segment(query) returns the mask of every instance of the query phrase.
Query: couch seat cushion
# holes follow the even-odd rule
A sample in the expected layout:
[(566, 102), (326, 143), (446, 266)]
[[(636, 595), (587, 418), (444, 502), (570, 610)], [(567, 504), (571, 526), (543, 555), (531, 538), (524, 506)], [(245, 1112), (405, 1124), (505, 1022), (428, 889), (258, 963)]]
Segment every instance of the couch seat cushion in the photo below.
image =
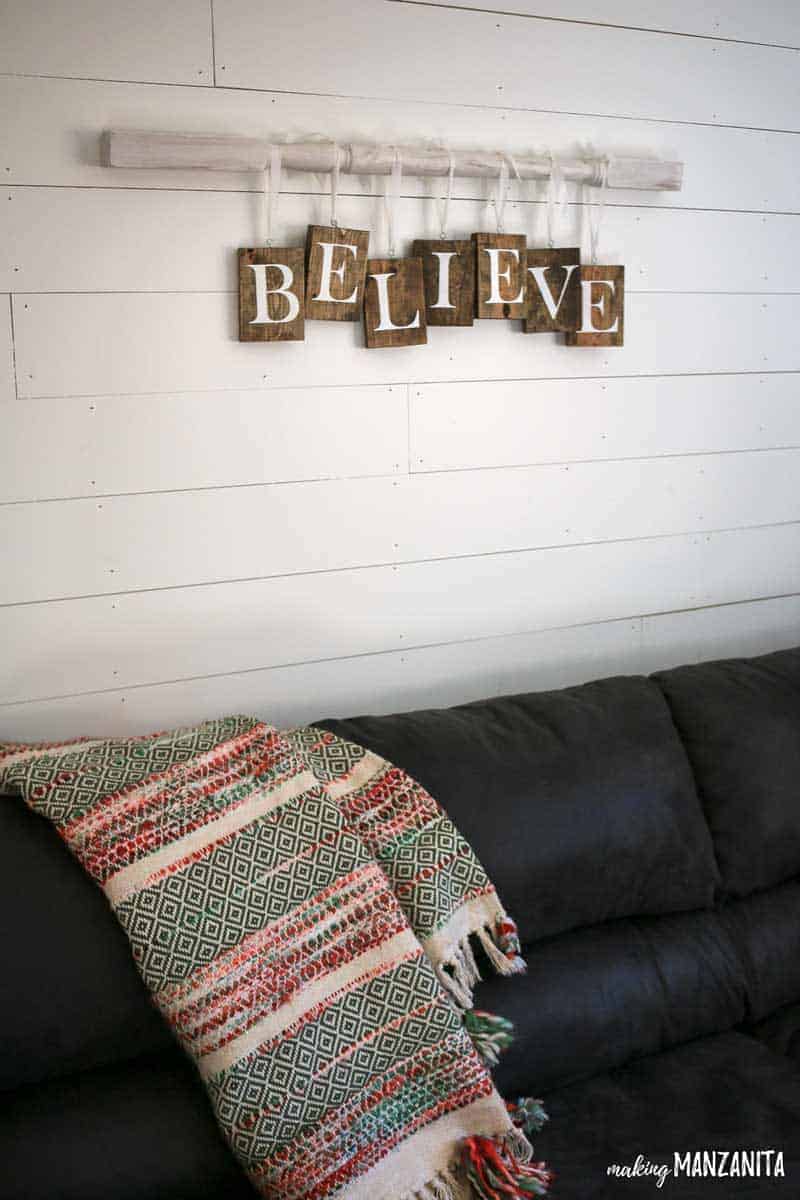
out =
[(0, 1200), (130, 1200), (252, 1200), (254, 1193), (222, 1139), (196, 1071), (177, 1049), (157, 1058), (143, 1058), (0, 1094)]
[[(536, 1157), (544, 1157), (558, 1174), (553, 1196), (561, 1200), (620, 1200), (674, 1196), (684, 1200), (763, 1200), (764, 1196), (797, 1200), (800, 1177), (800, 1075), (789, 1060), (774, 1053), (755, 1039), (735, 1032), (694, 1041), (582, 1082), (567, 1086), (543, 1096), (551, 1120), (535, 1141)], [(784, 1154), (785, 1178), (694, 1178), (669, 1176), (660, 1190), (654, 1177), (614, 1178), (607, 1174), (609, 1164), (632, 1165), (640, 1154), (647, 1163), (673, 1165), (673, 1154), (705, 1150), (724, 1151), (780, 1149)]]

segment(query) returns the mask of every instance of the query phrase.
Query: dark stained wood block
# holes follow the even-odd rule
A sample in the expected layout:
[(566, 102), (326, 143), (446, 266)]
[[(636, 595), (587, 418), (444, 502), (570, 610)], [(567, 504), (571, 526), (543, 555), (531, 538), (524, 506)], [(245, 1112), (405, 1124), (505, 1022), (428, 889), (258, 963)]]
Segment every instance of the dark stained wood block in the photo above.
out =
[(528, 247), (526, 254), (528, 278), (528, 315), (522, 325), (525, 333), (575, 331), (579, 323), (580, 313), (580, 248), (535, 249)]
[(425, 293), (427, 325), (432, 326), (469, 326), (473, 325), (475, 306), (475, 251), (472, 241), (438, 240), (414, 240), (411, 255), (422, 260)]
[(368, 348), (394, 347), (420, 345), (427, 343), (424, 283), (422, 261), (418, 258), (398, 259), (370, 259), (367, 264), (364, 307), (365, 342)]
[(578, 325), (575, 331), (565, 335), (566, 345), (599, 347), (608, 346), (622, 346), (624, 331), (624, 266), (581, 266), (581, 301)]
[(333, 226), (313, 226), (308, 226), (306, 244), (306, 319), (331, 320), (358, 320), (363, 306), (363, 294), (369, 242), (369, 232)]
[(302, 247), (264, 248), (243, 248), (238, 251), (239, 269), (239, 340), (246, 342), (284, 341), (304, 340), (304, 251)]
[(476, 255), (476, 314), (478, 318), (520, 319), (527, 315), (526, 240), (525, 235), (507, 234), (473, 233), (472, 237)]

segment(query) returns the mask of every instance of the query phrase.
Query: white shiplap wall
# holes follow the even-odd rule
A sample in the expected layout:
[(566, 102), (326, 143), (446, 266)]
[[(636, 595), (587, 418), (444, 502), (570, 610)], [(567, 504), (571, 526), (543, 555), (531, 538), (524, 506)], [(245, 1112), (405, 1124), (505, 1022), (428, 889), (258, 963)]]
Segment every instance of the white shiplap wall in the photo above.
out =
[[(234, 0), (71, 0), (6, 0), (0, 19), (0, 413), (0, 738), (46, 738), (78, 732), (146, 730), (229, 710), (253, 710), (276, 722), (445, 702), (730, 654), (752, 653), (800, 642), (800, 308), (800, 8), (775, 0), (699, 7), (687, 0), (488, 4)], [(241, 174), (104, 170), (99, 164), (99, 132), (108, 126), (405, 141), (441, 139), (453, 145), (656, 154), (686, 161), (685, 190), (672, 194), (614, 192), (603, 225), (604, 256), (627, 265), (627, 347), (579, 351), (492, 321), (470, 330), (434, 330), (425, 349), (365, 352), (358, 327), (310, 323), (305, 345), (241, 345), (235, 340), (235, 249), (260, 233), (259, 180)], [(327, 214), (326, 179), (289, 175), (281, 217), (287, 241)], [(401, 240), (435, 231), (435, 211), (424, 181), (406, 180), (399, 219)], [(346, 178), (340, 219), (384, 233), (371, 181)], [(486, 224), (484, 186), (459, 180), (451, 219), (456, 235)], [(536, 241), (544, 235), (541, 194), (526, 186), (507, 221)], [(574, 194), (561, 233), (566, 244), (583, 233), (584, 210)]]

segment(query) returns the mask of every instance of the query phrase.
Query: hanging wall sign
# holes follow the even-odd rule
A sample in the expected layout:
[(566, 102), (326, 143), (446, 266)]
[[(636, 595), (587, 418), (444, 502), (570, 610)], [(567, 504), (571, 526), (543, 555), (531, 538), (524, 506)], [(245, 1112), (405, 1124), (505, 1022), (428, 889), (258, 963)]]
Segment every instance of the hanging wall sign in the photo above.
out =
[(444, 239), (434, 240), (414, 240), (412, 248), (412, 256), (421, 259), (423, 271), (427, 325), (432, 326), (472, 326), (474, 317), (475, 305), (475, 250), (472, 242)]
[(577, 327), (580, 307), (580, 248), (533, 249), (529, 247), (526, 253), (528, 277), (528, 315), (522, 325), (526, 333), (574, 331)]
[(581, 293), (579, 314), (574, 330), (566, 333), (565, 341), (568, 346), (623, 346), (624, 322), (624, 266), (592, 266), (580, 267), (580, 281)]
[(238, 253), (239, 267), (239, 340), (246, 342), (295, 341), (304, 340), (304, 252), (302, 247), (289, 247), (279, 248), (241, 248)]
[(519, 319), (527, 316), (526, 282), (526, 235), (498, 233), (473, 233), (472, 238), (476, 255), (476, 317), (481, 318)]
[(310, 226), (307, 233), (306, 250), (306, 318), (322, 320), (357, 320), (360, 316), (363, 304), (363, 293), (370, 233), (336, 226)]
[(422, 261), (418, 258), (369, 259), (367, 263), (364, 303), (364, 318), (365, 340), (368, 348), (411, 346), (427, 343), (425, 299)]

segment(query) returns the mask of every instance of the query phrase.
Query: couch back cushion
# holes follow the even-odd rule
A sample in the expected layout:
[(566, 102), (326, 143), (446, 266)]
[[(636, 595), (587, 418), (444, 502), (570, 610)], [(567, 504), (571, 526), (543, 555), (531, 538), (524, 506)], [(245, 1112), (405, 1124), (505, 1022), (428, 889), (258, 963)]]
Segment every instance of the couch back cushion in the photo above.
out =
[(127, 941), (103, 895), (68, 852), (51, 825), (28, 809), (19, 796), (0, 795), (0, 909), (5, 916), (3, 945), (4, 965), (0, 999), (0, 1090), (172, 1047), (173, 1038), (153, 1005), (135, 967)]
[(643, 677), (608, 679), (564, 690), (492, 699), (448, 709), (318, 722), (342, 737), (361, 743), (407, 770), (432, 792), (476, 850), (527, 944), (548, 935), (612, 918), (695, 909), (711, 904), (718, 877), (711, 844), (687, 761), (659, 687)]
[(800, 874), (800, 647), (755, 658), (721, 661), (677, 668), (654, 676), (666, 697), (689, 756), (712, 835), (725, 891), (739, 897)]

